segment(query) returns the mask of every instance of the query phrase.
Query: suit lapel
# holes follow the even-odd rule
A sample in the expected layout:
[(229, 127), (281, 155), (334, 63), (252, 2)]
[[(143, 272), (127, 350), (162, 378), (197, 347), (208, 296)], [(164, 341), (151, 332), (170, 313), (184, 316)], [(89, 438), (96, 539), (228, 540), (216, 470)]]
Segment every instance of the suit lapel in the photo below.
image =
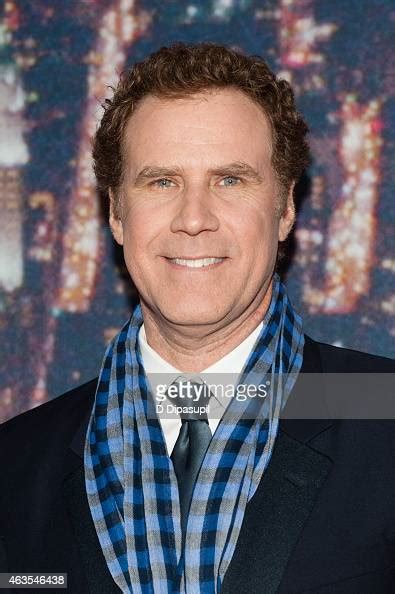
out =
[(92, 395), (92, 404), (70, 443), (70, 453), (74, 461), (78, 460), (78, 466), (65, 480), (63, 486), (63, 493), (65, 504), (72, 527), (74, 536), (78, 544), (86, 580), (91, 594), (119, 594), (120, 590), (111, 576), (99, 542), (91, 515), (86, 493), (84, 469), (83, 463), (85, 439), (88, 425), (92, 410), (96, 386), (94, 384)]
[[(270, 462), (255, 494), (247, 506), (241, 530), (233, 558), (225, 575), (221, 593), (225, 594), (259, 592), (263, 594), (273, 594), (278, 591), (293, 549), (312, 510), (318, 495), (333, 465), (331, 457), (330, 440), (321, 439), (326, 431), (328, 435), (335, 422), (326, 418), (297, 419), (292, 412), (303, 406), (307, 412), (307, 404), (302, 379), (304, 373), (321, 373), (322, 369), (318, 346), (306, 336), (303, 365), (300, 378), (294, 388), (284, 411), (286, 418), (280, 420), (279, 430)], [(314, 408), (317, 417), (325, 417), (326, 407), (323, 386), (316, 385)], [(313, 440), (320, 435), (320, 446)]]
[(233, 558), (224, 579), (222, 594), (230, 594), (234, 592), (259, 592), (263, 594), (272, 594), (277, 591), (290, 556), (303, 527), (312, 510), (315, 501), (332, 465), (329, 459), (320, 453), (292, 438), (281, 431), (277, 438), (271, 461), (254, 496), (247, 506), (242, 527)]
[(72, 525), (74, 535), (77, 541), (81, 555), (81, 559), (85, 575), (89, 590), (92, 594), (119, 594), (120, 590), (114, 581), (108, 569), (95, 529), (92, 519), (86, 495), (83, 464), (64, 482), (63, 492), (70, 521)]

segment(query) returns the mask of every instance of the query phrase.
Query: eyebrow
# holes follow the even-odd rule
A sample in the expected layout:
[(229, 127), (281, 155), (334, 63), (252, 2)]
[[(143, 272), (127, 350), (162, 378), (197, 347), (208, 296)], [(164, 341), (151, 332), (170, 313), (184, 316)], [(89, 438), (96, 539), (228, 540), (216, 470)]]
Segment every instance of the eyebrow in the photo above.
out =
[[(244, 162), (238, 161), (208, 169), (208, 175), (225, 176), (242, 176), (247, 178), (256, 183), (261, 183), (263, 180), (262, 176), (251, 166)], [(182, 175), (183, 171), (181, 167), (146, 166), (137, 174), (135, 181), (135, 186), (140, 186), (146, 181), (150, 179), (165, 177), (173, 177), (178, 175)]]

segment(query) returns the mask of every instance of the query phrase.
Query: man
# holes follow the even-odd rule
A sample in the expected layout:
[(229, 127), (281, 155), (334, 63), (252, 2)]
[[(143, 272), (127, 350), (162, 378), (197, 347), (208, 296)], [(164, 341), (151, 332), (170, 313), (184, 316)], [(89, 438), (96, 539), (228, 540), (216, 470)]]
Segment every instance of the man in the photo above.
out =
[[(305, 123), (296, 111), (289, 83), (277, 79), (263, 61), (214, 44), (174, 45), (150, 56), (123, 75), (112, 100), (106, 100), (104, 115), (94, 141), (95, 170), (100, 191), (109, 198), (109, 221), (115, 240), (123, 247), (126, 264), (141, 301), (107, 350), (99, 378), (5, 424), (1, 430), (1, 472), (0, 531), (2, 535), (6, 572), (68, 572), (68, 591), (80, 593), (141, 592), (367, 593), (392, 592), (395, 581), (395, 513), (394, 424), (390, 421), (357, 421), (329, 418), (323, 383), (315, 384), (313, 417), (305, 421), (291, 418), (305, 407), (306, 392), (301, 383), (302, 374), (330, 372), (393, 372), (394, 364), (389, 360), (319, 343), (304, 335), (301, 318), (294, 310), (275, 271), (279, 245), (286, 239), (295, 221), (293, 189), (308, 161)], [(201, 391), (206, 373), (238, 375), (232, 386), (267, 387), (264, 399), (231, 400), (216, 419), (210, 413), (211, 392), (207, 395), (209, 406), (198, 416), (183, 411), (173, 419), (152, 413), (154, 373), (167, 373), (166, 395), (169, 401), (174, 385), (179, 399), (182, 386), (189, 385), (194, 396)]]

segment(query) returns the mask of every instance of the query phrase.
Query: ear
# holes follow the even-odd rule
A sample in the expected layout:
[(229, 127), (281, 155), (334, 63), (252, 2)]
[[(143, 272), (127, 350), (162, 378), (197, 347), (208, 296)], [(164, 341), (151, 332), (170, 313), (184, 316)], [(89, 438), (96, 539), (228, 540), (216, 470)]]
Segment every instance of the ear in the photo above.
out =
[(291, 186), (289, 190), (285, 206), (279, 222), (279, 234), (278, 238), (280, 242), (284, 241), (287, 237), (293, 226), (296, 218), (295, 204), (294, 203), (293, 193), (295, 182), (292, 182)]
[(116, 199), (111, 188), (109, 191), (110, 200), (109, 219), (109, 223), (113, 236), (115, 240), (119, 245), (123, 245), (123, 227), (122, 222), (120, 218), (116, 213), (117, 209), (116, 210), (115, 203)]

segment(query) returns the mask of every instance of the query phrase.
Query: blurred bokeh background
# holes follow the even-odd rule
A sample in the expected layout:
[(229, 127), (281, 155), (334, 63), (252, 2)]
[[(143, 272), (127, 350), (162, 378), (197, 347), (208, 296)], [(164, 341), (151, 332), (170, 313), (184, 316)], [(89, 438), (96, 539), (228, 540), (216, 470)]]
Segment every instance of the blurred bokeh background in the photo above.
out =
[(1, 350), (0, 421), (36, 405), (98, 375), (106, 344), (128, 318), (134, 294), (115, 251), (95, 191), (95, 183), (91, 168), (90, 141), (101, 113), (100, 104), (124, 68), (171, 41), (216, 41), (265, 58), (273, 69), (294, 84), (298, 106), (310, 124), (313, 162), (298, 192), (304, 196), (291, 246), (295, 254), (285, 276), (293, 303), (303, 315), (306, 333), (325, 342), (395, 357), (395, 237), (394, 168), (395, 146), (395, 54), (394, 49), (395, 7), (392, 0), (144, 0), (8, 0), (0, 7), (0, 338)]

